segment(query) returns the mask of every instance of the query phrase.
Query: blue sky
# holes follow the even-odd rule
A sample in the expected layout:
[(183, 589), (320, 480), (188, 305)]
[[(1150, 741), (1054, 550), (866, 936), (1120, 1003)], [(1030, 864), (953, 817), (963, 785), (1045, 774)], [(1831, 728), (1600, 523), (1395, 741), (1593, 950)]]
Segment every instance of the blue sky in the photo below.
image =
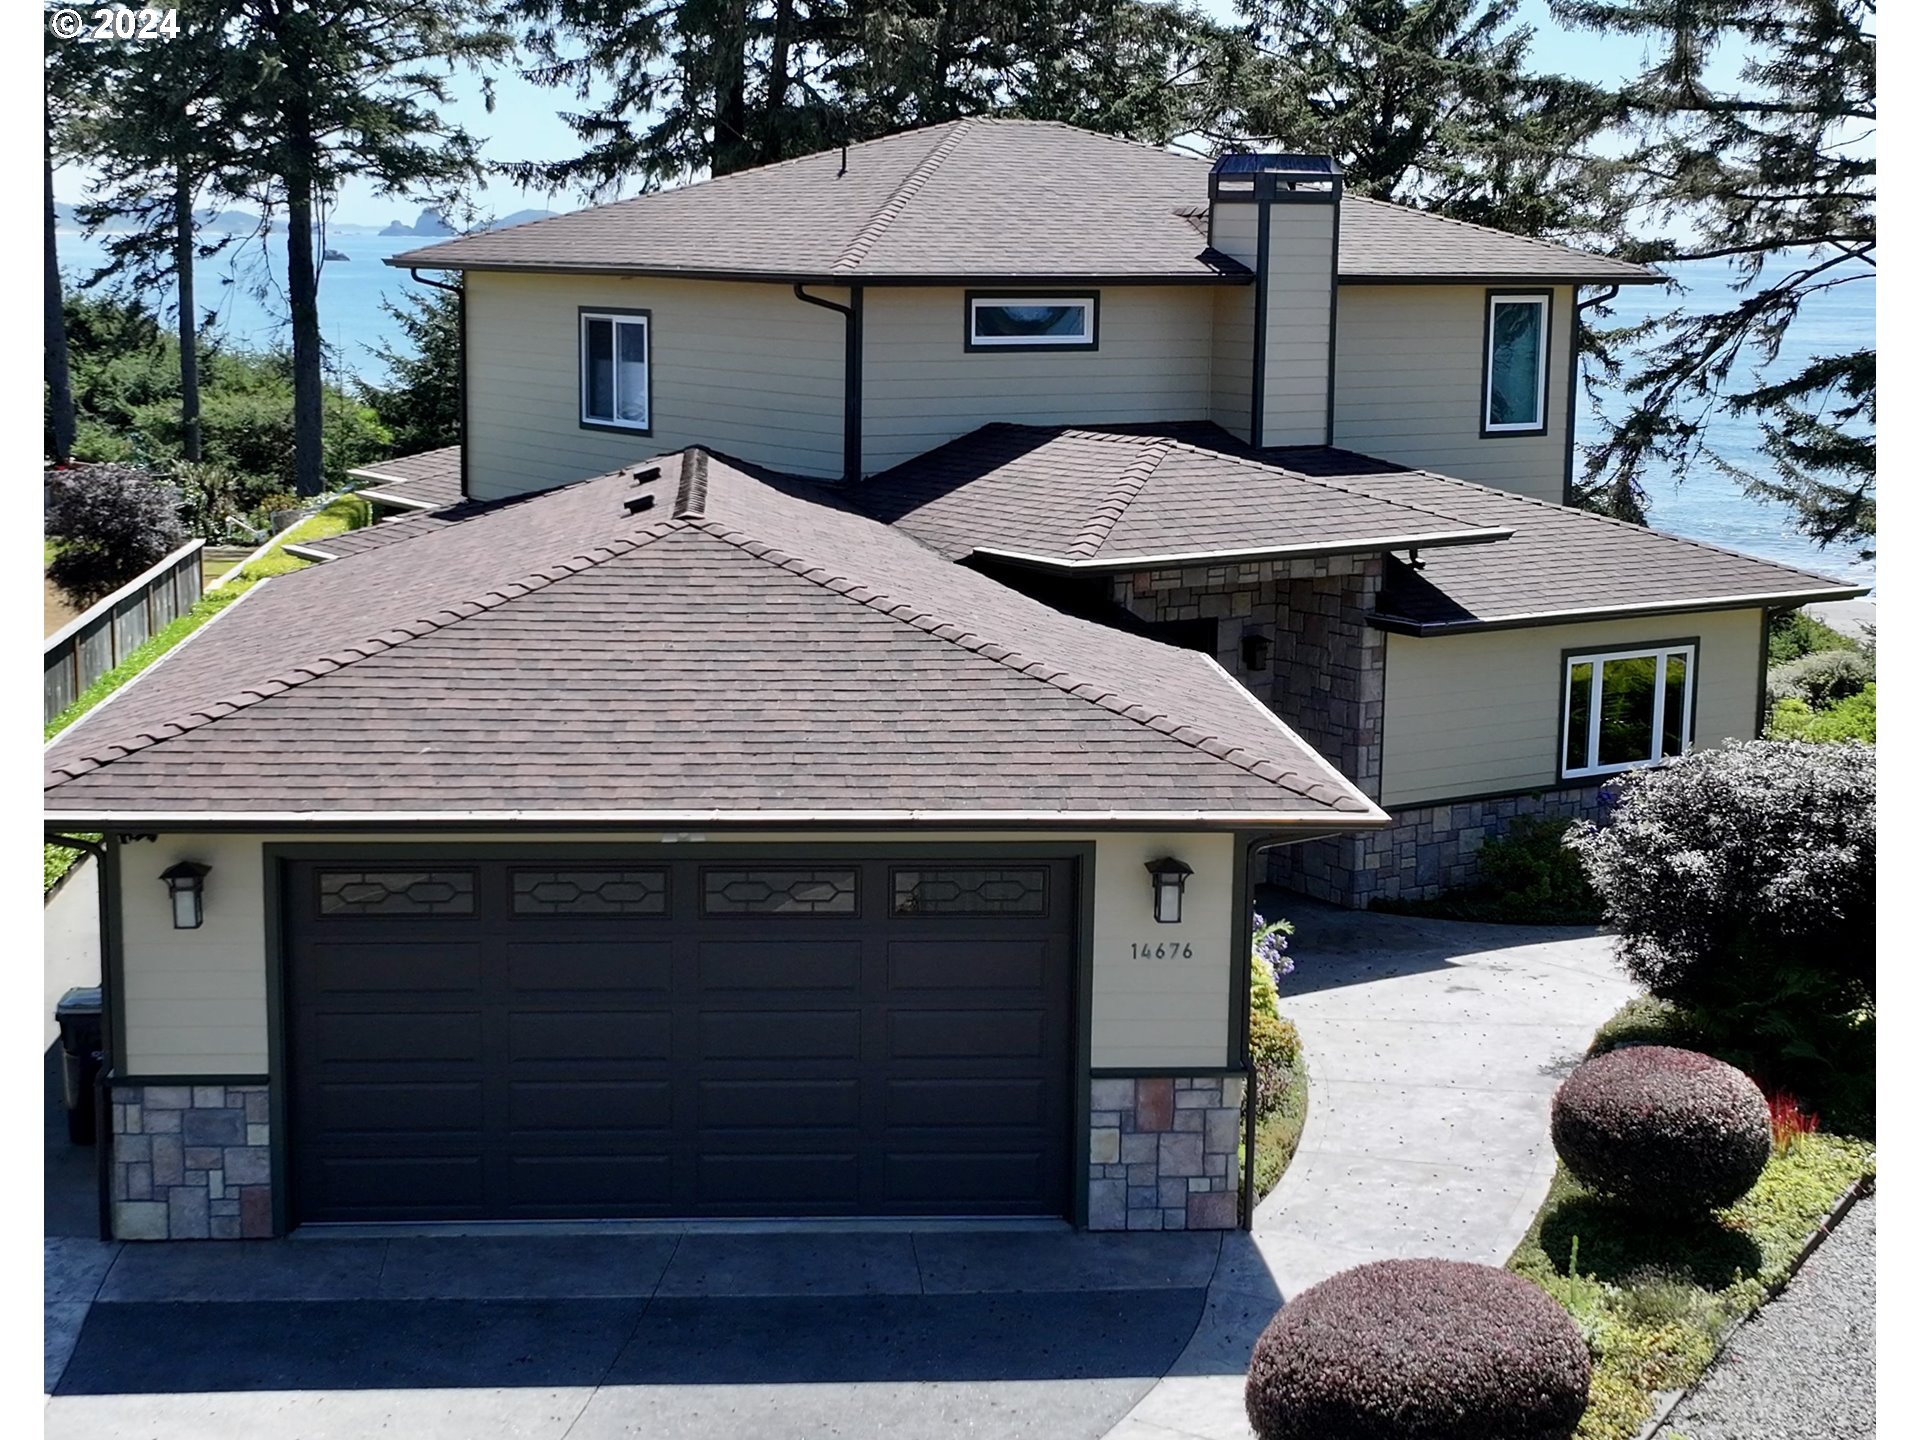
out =
[[(485, 155), (495, 161), (555, 159), (574, 153), (579, 145), (556, 112), (573, 104), (571, 97), (530, 85), (511, 71), (495, 73), (496, 108), (490, 115), (483, 107), (478, 76), (456, 76), (452, 117), (486, 140)], [(1519, 19), (1537, 31), (1533, 52), (1536, 68), (1600, 82), (1614, 82), (1644, 67), (1647, 57), (1639, 40), (1563, 32), (1549, 16), (1546, 0), (1523, 0)], [(404, 200), (382, 199), (369, 182), (353, 181), (344, 189), (335, 218), (338, 222), (382, 224), (397, 217), (412, 220), (415, 208)], [(526, 207), (575, 208), (578, 197), (549, 198), (494, 180), (480, 198), (482, 208), (501, 215)], [(72, 168), (55, 177), (58, 198), (70, 201), (80, 198), (86, 176)], [(1205, 9), (1226, 20), (1233, 18), (1232, 0), (1202, 0)]]

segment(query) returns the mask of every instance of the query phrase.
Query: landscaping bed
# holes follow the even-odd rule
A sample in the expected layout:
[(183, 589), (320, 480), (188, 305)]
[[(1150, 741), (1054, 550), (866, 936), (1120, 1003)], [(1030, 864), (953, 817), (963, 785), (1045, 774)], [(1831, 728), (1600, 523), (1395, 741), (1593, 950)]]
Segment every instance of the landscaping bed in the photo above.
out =
[[(1509, 1261), (1509, 1268), (1539, 1283), (1568, 1309), (1586, 1338), (1594, 1366), (1588, 1407), (1577, 1431), (1578, 1440), (1632, 1440), (1652, 1416), (1658, 1393), (1683, 1389), (1698, 1380), (1733, 1327), (1781, 1289), (1832, 1212), (1871, 1185), (1876, 1163), (1873, 1142), (1858, 1135), (1822, 1131), (1794, 1134), (1786, 1123), (1755, 1188), (1740, 1199), (1695, 1221), (1654, 1221), (1594, 1194), (1560, 1167), (1532, 1228)], [(1687, 1043), (1696, 1031), (1683, 1009), (1645, 1000), (1630, 1003), (1596, 1036), (1596, 1053), (1622, 1043)]]

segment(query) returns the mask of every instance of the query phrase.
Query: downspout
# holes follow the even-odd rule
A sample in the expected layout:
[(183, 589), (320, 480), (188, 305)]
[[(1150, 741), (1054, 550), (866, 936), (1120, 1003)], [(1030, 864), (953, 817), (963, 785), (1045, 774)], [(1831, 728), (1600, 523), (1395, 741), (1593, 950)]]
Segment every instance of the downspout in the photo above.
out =
[(845, 337), (843, 415), (843, 482), (851, 487), (862, 478), (862, 373), (864, 286), (857, 284), (849, 286), (850, 303), (844, 305), (806, 293), (805, 282), (797, 282), (792, 286), (795, 297), (803, 302), (836, 312), (845, 318)]
[(1620, 288), (1617, 283), (1605, 287), (1585, 301), (1578, 300), (1579, 286), (1572, 287), (1571, 293), (1575, 301), (1569, 327), (1569, 355), (1566, 380), (1568, 388), (1566, 410), (1565, 467), (1562, 504), (1571, 507), (1576, 499), (1574, 486), (1576, 401), (1578, 391), (1582, 325), (1581, 312), (1589, 307), (1604, 304), (1616, 297)]
[(463, 499), (471, 499), (469, 478), (470, 454), (468, 416), (468, 334), (464, 279), (457, 284), (429, 279), (421, 275), (418, 267), (409, 267), (409, 275), (417, 283), (454, 294), (457, 298), (460, 352), (459, 359), (460, 413), (460, 493)]
[(109, 955), (115, 942), (112, 923), (112, 899), (118, 864), (109, 865), (108, 844), (75, 836), (50, 834), (45, 841), (85, 852), (94, 857), (100, 867), (97, 886), (99, 917), (102, 1063), (96, 1079), (94, 1099), (95, 1123), (96, 1183), (100, 1240), (113, 1240), (111, 1199), (112, 1133), (108, 1083), (115, 1057), (111, 1019), (116, 1001), (112, 986), (113, 968)]

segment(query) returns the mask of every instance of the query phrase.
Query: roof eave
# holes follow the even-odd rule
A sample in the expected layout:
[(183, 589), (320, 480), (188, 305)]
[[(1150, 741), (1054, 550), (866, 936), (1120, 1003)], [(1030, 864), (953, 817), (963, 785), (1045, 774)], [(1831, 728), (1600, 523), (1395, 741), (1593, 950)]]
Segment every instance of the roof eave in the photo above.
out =
[(1383, 553), (1395, 550), (1436, 548), (1497, 542), (1511, 538), (1515, 531), (1507, 527), (1364, 538), (1337, 542), (1313, 542), (1289, 546), (1241, 547), (1227, 550), (1174, 552), (1080, 559), (1049, 556), (977, 546), (968, 552), (971, 556), (1036, 568), (1078, 572), (1114, 572), (1204, 564), (1239, 563), (1322, 557), (1361, 553)]
[(1648, 285), (1665, 283), (1667, 277), (1652, 272), (1606, 273), (1581, 272), (1551, 273), (1534, 271), (1518, 273), (1479, 272), (1471, 273), (1340, 273), (1337, 280), (1344, 284), (1395, 285), (1471, 284), (1476, 285)]
[(1461, 633), (1526, 628), (1648, 616), (1768, 608), (1787, 608), (1815, 602), (1855, 599), (1871, 593), (1872, 586), (1854, 586), (1691, 599), (1626, 606), (1589, 607), (1458, 620), (1421, 622), (1405, 617), (1373, 613), (1365, 617), (1370, 628), (1422, 638)]
[(403, 255), (386, 258), (383, 263), (398, 269), (437, 269), (463, 272), (592, 275), (836, 287), (946, 287), (988, 285), (1167, 286), (1247, 285), (1253, 283), (1253, 272), (1203, 269), (1109, 273), (1036, 269), (1015, 271), (882, 274), (828, 271), (748, 270), (597, 263), (467, 261)]

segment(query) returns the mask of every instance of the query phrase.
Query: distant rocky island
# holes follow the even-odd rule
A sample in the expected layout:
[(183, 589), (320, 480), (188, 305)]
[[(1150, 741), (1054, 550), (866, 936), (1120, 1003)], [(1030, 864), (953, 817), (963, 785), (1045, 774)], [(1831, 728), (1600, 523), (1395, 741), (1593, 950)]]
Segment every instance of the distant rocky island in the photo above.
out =
[[(330, 236), (368, 235), (433, 238), (450, 237), (458, 233), (436, 209), (423, 208), (412, 225), (396, 219), (383, 228), (364, 223), (328, 221), (325, 232)], [(262, 222), (260, 215), (232, 208), (196, 212), (196, 225), (202, 232), (248, 237), (259, 232)], [(547, 219), (560, 212), (544, 209), (523, 209), (475, 227), (479, 230), (490, 230)], [(56, 227), (66, 233), (82, 232), (85, 228), (75, 206), (66, 202), (55, 202)], [(281, 235), (287, 230), (284, 221), (275, 218), (267, 228), (270, 234)]]
[[(450, 226), (442, 214), (426, 207), (411, 227), (397, 219), (378, 232), (382, 236), (448, 237), (460, 233)], [(523, 209), (489, 222), (476, 226), (475, 230), (493, 230), (549, 218), (560, 212), (544, 209)]]

